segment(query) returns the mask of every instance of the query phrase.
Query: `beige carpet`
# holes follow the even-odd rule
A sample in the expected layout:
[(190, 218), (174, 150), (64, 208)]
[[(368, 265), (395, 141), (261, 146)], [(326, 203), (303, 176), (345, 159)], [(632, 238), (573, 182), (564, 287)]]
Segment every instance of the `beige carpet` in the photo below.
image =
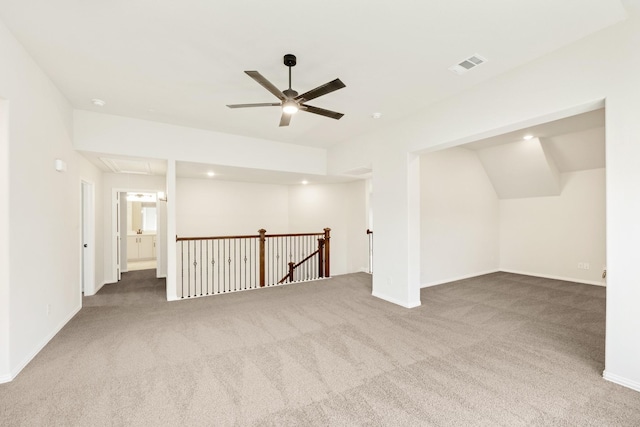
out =
[(84, 298), (84, 308), (12, 383), (0, 385), (0, 424), (4, 426), (198, 425), (315, 426), (501, 425), (640, 426), (640, 394), (603, 380), (605, 288), (502, 273), (493, 274), (422, 290), (422, 306), (410, 311), (371, 297), (371, 276), (362, 273), (316, 282), (168, 303), (164, 301), (164, 284), (152, 270), (126, 273), (121, 284), (105, 286), (96, 296)]

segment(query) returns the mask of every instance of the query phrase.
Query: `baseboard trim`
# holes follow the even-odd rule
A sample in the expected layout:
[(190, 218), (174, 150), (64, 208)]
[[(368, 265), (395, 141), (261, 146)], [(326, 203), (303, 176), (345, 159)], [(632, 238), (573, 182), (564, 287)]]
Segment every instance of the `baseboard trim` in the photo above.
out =
[(538, 277), (556, 280), (567, 281), (577, 283), (592, 285), (597, 286), (606, 287), (606, 283), (596, 281), (584, 280), (576, 278), (558, 276), (541, 274), (537, 273), (522, 271), (501, 269), (498, 271), (502, 272), (516, 274)]
[(605, 370), (603, 373), (603, 378), (606, 380), (617, 384), (631, 389), (640, 392), (640, 382), (634, 381), (615, 374), (610, 373)]
[(90, 294), (84, 293), (84, 296), (93, 296), (97, 294), (102, 288), (102, 287), (107, 283), (103, 281), (103, 282), (98, 285), (95, 289), (93, 293)]
[(0, 384), (11, 382), (13, 379), (11, 375), (9, 374), (4, 375), (0, 376)]
[(492, 270), (488, 270), (465, 275), (452, 278), (447, 278), (447, 279), (429, 282), (420, 286), (423, 288), (440, 285), (447, 283), (476, 277), (484, 275), (499, 272), (501, 271), (498, 269), (494, 269)]
[(421, 305), (421, 301), (420, 300), (409, 302), (408, 304), (403, 301), (399, 300), (395, 298), (384, 295), (381, 294), (376, 292), (372, 292), (372, 296), (403, 307), (409, 309), (417, 307)]
[(105, 281), (104, 281), (95, 289), (95, 293), (93, 295), (97, 294), (107, 282)]
[(17, 376), (53, 338), (82, 308), (81, 303), (65, 318), (63, 320), (50, 334), (46, 336), (44, 340), (36, 347), (34, 351), (29, 355), (19, 364), (15, 368), (11, 370), (10, 378), (4, 382), (9, 382), (16, 378)]

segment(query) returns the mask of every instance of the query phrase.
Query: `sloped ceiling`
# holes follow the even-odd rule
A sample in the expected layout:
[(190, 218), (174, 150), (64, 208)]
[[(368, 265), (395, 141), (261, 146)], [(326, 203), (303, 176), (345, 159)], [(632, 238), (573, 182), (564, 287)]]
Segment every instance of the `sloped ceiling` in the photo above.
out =
[(591, 129), (559, 135), (542, 139), (542, 145), (554, 160), (560, 172), (568, 172), (600, 168), (605, 168), (605, 129), (603, 126)]
[[(560, 173), (572, 172), (605, 167), (605, 109), (599, 109), (594, 111), (547, 123), (534, 127), (517, 131), (468, 144), (464, 147), (476, 152), (497, 194), (500, 199), (550, 196), (557, 196), (561, 193)], [(524, 135), (539, 136), (528, 140), (523, 140)]]
[(539, 139), (535, 138), (527, 141), (520, 141), (482, 149), (476, 152), (497, 194), (500, 199), (551, 196), (558, 196), (561, 190), (558, 170), (554, 163), (552, 158), (548, 157)]

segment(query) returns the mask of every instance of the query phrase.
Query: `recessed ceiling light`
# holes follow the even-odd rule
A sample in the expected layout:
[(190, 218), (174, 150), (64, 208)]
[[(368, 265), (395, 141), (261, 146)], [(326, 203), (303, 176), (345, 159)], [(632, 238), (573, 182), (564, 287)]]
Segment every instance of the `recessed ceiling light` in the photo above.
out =
[(101, 99), (96, 98), (91, 100), (92, 104), (99, 107), (103, 107), (107, 104), (106, 103), (105, 101)]
[(301, 183), (301, 184), (306, 185), (309, 183), (307, 180), (303, 180)]
[(525, 140), (529, 140), (533, 138), (533, 135), (526, 135), (522, 138)]
[(211, 177), (215, 176), (215, 173), (211, 171), (207, 172), (207, 174), (210, 178)]
[(373, 112), (375, 113), (372, 113), (371, 117), (374, 119), (378, 119), (382, 117), (382, 113), (378, 112)]

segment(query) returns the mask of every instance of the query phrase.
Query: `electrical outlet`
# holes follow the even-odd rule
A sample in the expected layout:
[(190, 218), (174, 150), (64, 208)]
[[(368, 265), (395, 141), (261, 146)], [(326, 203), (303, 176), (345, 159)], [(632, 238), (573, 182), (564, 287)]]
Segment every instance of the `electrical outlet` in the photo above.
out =
[(580, 262), (577, 264), (577, 268), (580, 269), (584, 269), (584, 263)]
[(584, 263), (584, 268), (585, 270), (589, 270), (590, 268), (590, 267), (589, 263)]
[(47, 316), (49, 316), (51, 311), (51, 304), (47, 304), (46, 307), (46, 312)]

